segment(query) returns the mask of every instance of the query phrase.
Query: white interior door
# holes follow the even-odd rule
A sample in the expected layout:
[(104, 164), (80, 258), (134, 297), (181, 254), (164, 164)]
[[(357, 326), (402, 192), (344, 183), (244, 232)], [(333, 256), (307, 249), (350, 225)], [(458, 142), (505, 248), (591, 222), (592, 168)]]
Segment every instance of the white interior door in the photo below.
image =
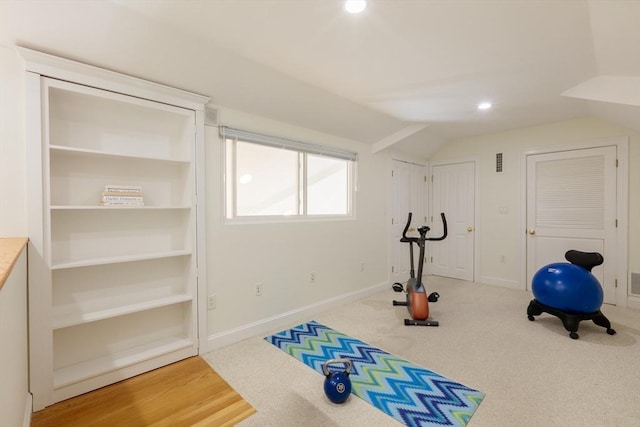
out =
[[(412, 211), (412, 228), (416, 229), (426, 223), (426, 203), (427, 197), (426, 170), (424, 166), (393, 160), (392, 165), (392, 175), (391, 218), (391, 240), (390, 244), (391, 274), (391, 281), (404, 283), (409, 279), (410, 273), (409, 244), (400, 242), (408, 213)], [(415, 232), (409, 235), (417, 236)], [(417, 252), (413, 255), (417, 257)], [(417, 272), (417, 263), (415, 267)]]
[(532, 276), (543, 266), (555, 262), (566, 262), (564, 255), (567, 250), (572, 249), (588, 252), (600, 252), (606, 260), (602, 266), (596, 267), (592, 271), (603, 287), (605, 303), (615, 304), (615, 262), (611, 261), (616, 259), (616, 146), (603, 147), (532, 155), (527, 156), (527, 283), (530, 289)]
[(432, 190), (432, 230), (430, 235), (436, 237), (442, 235), (442, 226), (439, 213), (444, 212), (448, 223), (448, 237), (442, 241), (432, 242), (430, 246), (431, 260), (431, 272), (436, 275), (472, 281), (474, 280), (474, 250), (475, 228), (475, 162), (470, 162), (435, 166), (432, 170), (433, 177)]

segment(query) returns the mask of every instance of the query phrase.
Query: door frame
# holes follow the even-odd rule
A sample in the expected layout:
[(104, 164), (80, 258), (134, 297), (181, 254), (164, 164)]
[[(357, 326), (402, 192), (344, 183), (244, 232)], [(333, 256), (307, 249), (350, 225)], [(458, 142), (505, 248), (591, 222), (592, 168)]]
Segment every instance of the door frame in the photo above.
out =
[(532, 289), (527, 281), (527, 160), (528, 156), (542, 154), (611, 146), (615, 146), (618, 164), (616, 170), (616, 188), (617, 192), (616, 205), (616, 216), (618, 223), (616, 230), (616, 244), (617, 258), (615, 266), (615, 273), (617, 281), (616, 294), (616, 305), (626, 307), (630, 306), (630, 298), (628, 292), (628, 203), (629, 193), (628, 176), (629, 136), (616, 136), (585, 140), (581, 142), (559, 145), (553, 145), (523, 151), (521, 159), (521, 183), (520, 258), (521, 262), (520, 277), (523, 291)]
[[(439, 213), (433, 213), (433, 167), (438, 166), (444, 166), (465, 163), (473, 163), (474, 167), (474, 204), (473, 208), (474, 212), (474, 222), (473, 266), (473, 282), (477, 282), (479, 276), (480, 266), (480, 260), (479, 253), (481, 237), (480, 234), (481, 227), (479, 213), (480, 183), (479, 173), (480, 171), (480, 162), (478, 157), (471, 157), (435, 161), (429, 163), (428, 173), (430, 177), (429, 184), (429, 202), (428, 211), (433, 219), (432, 223), (439, 220)], [(427, 257), (431, 258), (431, 247), (427, 244)], [(428, 272), (431, 273), (430, 263), (426, 263), (429, 267)]]

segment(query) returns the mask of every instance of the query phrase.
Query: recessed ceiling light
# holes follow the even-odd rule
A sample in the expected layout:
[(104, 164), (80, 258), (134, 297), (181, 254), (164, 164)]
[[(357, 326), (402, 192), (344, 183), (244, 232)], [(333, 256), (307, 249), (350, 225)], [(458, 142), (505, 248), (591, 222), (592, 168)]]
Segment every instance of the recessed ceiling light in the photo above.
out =
[(486, 110), (491, 109), (492, 105), (490, 102), (483, 102), (477, 105), (479, 106), (477, 108), (480, 110)]
[(354, 14), (362, 12), (366, 7), (366, 0), (349, 0), (345, 1), (345, 9), (350, 13)]

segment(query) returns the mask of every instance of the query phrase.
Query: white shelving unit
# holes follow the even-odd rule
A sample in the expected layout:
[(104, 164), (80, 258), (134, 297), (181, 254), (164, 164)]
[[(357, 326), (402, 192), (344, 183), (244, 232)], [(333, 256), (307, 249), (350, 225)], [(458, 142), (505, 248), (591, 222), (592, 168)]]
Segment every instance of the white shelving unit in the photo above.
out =
[[(208, 98), (29, 50), (19, 48), (26, 62), (27, 138), (29, 165), (29, 218), (30, 238), (29, 267), (31, 391), (36, 409), (199, 353), (206, 334), (204, 246), (204, 201), (198, 199), (203, 183), (204, 106)], [(102, 192), (106, 184), (133, 185), (143, 188), (144, 206), (101, 206)]]

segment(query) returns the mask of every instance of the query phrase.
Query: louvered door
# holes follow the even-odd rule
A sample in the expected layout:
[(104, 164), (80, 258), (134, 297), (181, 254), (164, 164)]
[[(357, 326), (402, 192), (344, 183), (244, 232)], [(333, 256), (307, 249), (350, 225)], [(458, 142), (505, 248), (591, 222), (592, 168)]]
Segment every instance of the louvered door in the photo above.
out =
[(534, 155), (527, 156), (527, 275), (529, 288), (534, 274), (540, 267), (553, 262), (565, 262), (564, 254), (568, 249), (602, 253), (606, 263), (593, 269), (593, 273), (603, 286), (606, 303), (615, 304), (615, 270), (616, 244), (615, 240), (616, 202), (616, 146), (595, 148)]

